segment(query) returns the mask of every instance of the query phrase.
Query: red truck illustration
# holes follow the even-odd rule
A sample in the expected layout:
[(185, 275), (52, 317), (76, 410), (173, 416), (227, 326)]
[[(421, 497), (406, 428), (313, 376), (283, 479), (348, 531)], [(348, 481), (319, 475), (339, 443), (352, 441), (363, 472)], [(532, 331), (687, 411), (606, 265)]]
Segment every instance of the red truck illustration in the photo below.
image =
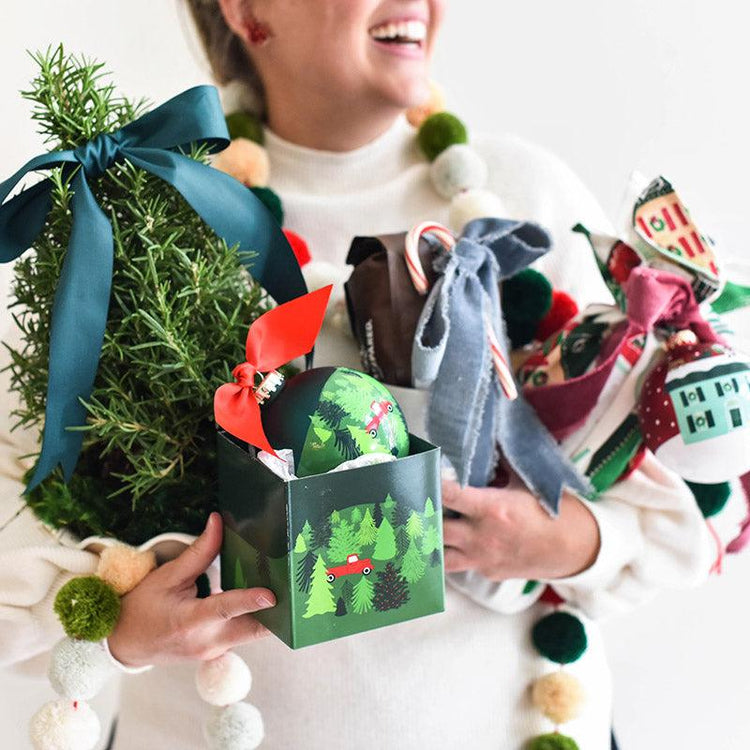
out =
[(370, 559), (366, 559), (360, 560), (357, 554), (348, 554), (346, 564), (327, 569), (327, 578), (328, 582), (332, 582), (337, 578), (347, 575), (362, 573), (364, 575), (369, 575), (372, 571), (373, 567)]
[(370, 408), (372, 416), (365, 429), (371, 437), (376, 437), (381, 423), (389, 413), (393, 412), (394, 407), (392, 402), (383, 400), (385, 401), (372, 401)]

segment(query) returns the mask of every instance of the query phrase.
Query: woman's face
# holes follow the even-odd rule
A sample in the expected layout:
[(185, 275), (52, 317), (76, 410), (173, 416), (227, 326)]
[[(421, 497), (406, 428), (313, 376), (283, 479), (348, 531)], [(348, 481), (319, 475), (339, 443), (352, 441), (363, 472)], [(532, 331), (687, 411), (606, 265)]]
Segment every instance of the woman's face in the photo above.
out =
[(249, 5), (254, 17), (269, 28), (271, 37), (264, 46), (249, 48), (268, 92), (270, 87), (290, 85), (297, 91), (306, 90), (316, 97), (329, 96), (348, 106), (380, 104), (405, 108), (422, 102), (426, 96), (430, 62), (436, 35), (442, 19), (446, 0), (250, 0)]

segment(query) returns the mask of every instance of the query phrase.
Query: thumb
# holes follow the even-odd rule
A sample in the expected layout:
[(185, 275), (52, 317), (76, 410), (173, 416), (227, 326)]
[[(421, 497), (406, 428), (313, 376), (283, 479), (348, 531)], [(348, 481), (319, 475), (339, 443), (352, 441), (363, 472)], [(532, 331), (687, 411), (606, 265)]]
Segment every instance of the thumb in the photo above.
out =
[(201, 535), (175, 559), (162, 567), (169, 568), (168, 575), (174, 585), (188, 584), (192, 586), (197, 578), (209, 567), (220, 551), (223, 537), (221, 516), (216, 512), (212, 512), (209, 517), (205, 528)]

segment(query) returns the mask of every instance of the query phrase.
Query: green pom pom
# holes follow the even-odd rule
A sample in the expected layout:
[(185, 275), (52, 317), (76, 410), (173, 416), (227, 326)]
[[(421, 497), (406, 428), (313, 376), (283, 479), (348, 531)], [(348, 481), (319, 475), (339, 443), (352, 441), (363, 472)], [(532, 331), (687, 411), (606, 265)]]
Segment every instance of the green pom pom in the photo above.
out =
[(502, 288), (502, 308), (506, 323), (506, 330), (513, 348), (518, 348), (529, 343), (534, 339), (539, 323), (550, 310), (553, 297), (552, 285), (544, 275), (532, 269), (525, 269), (513, 277), (505, 281)]
[(579, 750), (579, 746), (572, 738), (556, 733), (541, 735), (531, 740), (527, 746), (527, 750)]
[(705, 518), (712, 517), (721, 511), (725, 506), (731, 494), (731, 487), (729, 483), (725, 482), (714, 484), (700, 484), (687, 481), (687, 484), (691, 490), (702, 513)]
[(439, 112), (432, 115), (425, 120), (418, 131), (418, 142), (423, 152), (429, 161), (433, 161), (436, 157), (451, 145), (467, 143), (468, 139), (466, 127), (458, 118), (447, 112)]
[(559, 664), (567, 664), (576, 661), (585, 651), (587, 647), (587, 636), (582, 622), (576, 617), (566, 612), (559, 611), (551, 614), (538, 621), (532, 630), (532, 640), (540, 654), (550, 660)]
[(235, 112), (225, 116), (226, 123), (229, 133), (231, 139), (240, 138), (245, 138), (255, 142), (261, 145), (264, 143), (264, 133), (262, 124), (260, 120), (251, 114), (244, 112)]
[(120, 598), (112, 587), (96, 576), (73, 578), (59, 590), (54, 603), (54, 610), (60, 620), (67, 635), (72, 638), (94, 641), (98, 641), (110, 635), (120, 614)]
[(284, 218), (284, 214), (280, 197), (272, 190), (266, 187), (252, 187), (251, 190), (255, 195), (266, 207), (278, 221), (279, 225), (283, 226)]

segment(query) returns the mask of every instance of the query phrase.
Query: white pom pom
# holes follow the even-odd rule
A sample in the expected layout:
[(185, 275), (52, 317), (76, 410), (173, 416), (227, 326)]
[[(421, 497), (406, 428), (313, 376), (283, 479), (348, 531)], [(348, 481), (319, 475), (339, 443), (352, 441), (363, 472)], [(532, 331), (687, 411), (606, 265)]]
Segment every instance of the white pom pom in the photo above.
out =
[(221, 709), (216, 709), (206, 723), (204, 733), (209, 750), (253, 750), (259, 746), (264, 736), (264, 728), (261, 714), (255, 706), (247, 703), (237, 703)]
[(88, 704), (80, 701), (76, 703), (68, 700), (58, 700), (46, 704), (32, 717), (30, 725), (30, 737), (34, 750), (92, 750), (98, 742), (101, 729), (98, 717)]
[(230, 651), (217, 658), (202, 663), (196, 673), (196, 688), (201, 698), (208, 703), (215, 706), (224, 706), (241, 701), (246, 697), (250, 689), (252, 680), (250, 671), (243, 659)]
[(48, 672), (49, 680), (54, 690), (63, 697), (73, 700), (88, 700), (94, 697), (102, 688), (114, 669), (101, 646), (97, 643), (89, 641), (63, 638), (52, 650)]
[(483, 188), (486, 183), (488, 176), (488, 169), (486, 164), (473, 148), (465, 144), (454, 144), (442, 152), (432, 163), (430, 174), (435, 189), (444, 199), (450, 199), (459, 192), (471, 189)]
[(471, 189), (454, 196), (451, 201), (449, 220), (450, 226), (456, 233), (460, 233), (468, 222), (478, 218), (499, 217), (504, 216), (505, 210), (499, 198), (492, 192), (481, 189)]
[(349, 277), (350, 269), (340, 267), (325, 261), (313, 260), (302, 267), (302, 274), (309, 290), (314, 291), (333, 283), (333, 287), (326, 313), (325, 320), (338, 330), (344, 331), (349, 329), (345, 298), (344, 284)]

